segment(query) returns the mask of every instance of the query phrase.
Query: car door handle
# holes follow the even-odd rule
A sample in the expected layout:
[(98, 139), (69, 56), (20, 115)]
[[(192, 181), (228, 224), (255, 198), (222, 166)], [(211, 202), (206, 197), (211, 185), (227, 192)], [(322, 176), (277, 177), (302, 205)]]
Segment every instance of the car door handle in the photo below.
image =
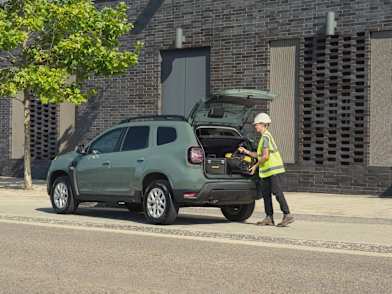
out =
[(106, 161), (102, 163), (102, 166), (106, 167), (110, 167), (110, 162), (108, 161)]
[(138, 161), (136, 162), (140, 163), (144, 162), (144, 158), (140, 158), (136, 160)]

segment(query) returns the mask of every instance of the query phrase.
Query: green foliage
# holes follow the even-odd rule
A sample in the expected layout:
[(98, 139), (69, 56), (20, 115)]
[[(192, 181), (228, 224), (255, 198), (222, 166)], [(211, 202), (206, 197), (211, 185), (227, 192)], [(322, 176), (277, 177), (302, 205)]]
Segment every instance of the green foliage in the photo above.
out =
[[(80, 83), (84, 80), (94, 75), (111, 75), (123, 73), (132, 66), (136, 65), (143, 43), (136, 42), (133, 51), (123, 51), (119, 49), (119, 38), (131, 30), (133, 26), (128, 21), (126, 3), (120, 3), (114, 8), (105, 7), (99, 11), (91, 0), (13, 0), (0, 7), (0, 61), (3, 66), (0, 70), (0, 96), (15, 96), (18, 92), (26, 90), (30, 91), (44, 103), (53, 103), (68, 102), (79, 104), (87, 100), (89, 94), (82, 91)], [(77, 82), (69, 83), (71, 76), (77, 76)]]

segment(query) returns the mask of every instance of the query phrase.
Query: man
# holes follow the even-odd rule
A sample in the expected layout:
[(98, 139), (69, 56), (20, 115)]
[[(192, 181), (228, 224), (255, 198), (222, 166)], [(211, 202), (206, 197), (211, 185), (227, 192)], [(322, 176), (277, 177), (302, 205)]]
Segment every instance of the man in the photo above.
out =
[(261, 182), (262, 195), (264, 200), (264, 204), (266, 216), (262, 221), (256, 223), (256, 224), (265, 226), (270, 225), (275, 225), (273, 215), (272, 194), (274, 194), (280, 205), (280, 208), (284, 215), (282, 221), (277, 226), (283, 227), (295, 221), (294, 218), (290, 213), (289, 208), (281, 187), (282, 175), (285, 171), (282, 159), (275, 142), (271, 134), (268, 130), (271, 120), (268, 114), (264, 113), (258, 113), (254, 120), (254, 125), (257, 132), (261, 134), (260, 140), (258, 145), (257, 152), (252, 152), (242, 147), (238, 148), (240, 152), (258, 159), (258, 162), (250, 168), (250, 173), (254, 174), (258, 166), (259, 168), (259, 175)]

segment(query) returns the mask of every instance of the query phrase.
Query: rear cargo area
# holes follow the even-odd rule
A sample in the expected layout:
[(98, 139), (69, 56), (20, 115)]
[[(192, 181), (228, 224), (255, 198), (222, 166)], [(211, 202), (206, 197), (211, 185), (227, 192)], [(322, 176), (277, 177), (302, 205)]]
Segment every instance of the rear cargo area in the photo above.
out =
[(236, 129), (228, 127), (210, 126), (196, 127), (196, 134), (205, 152), (205, 161), (204, 163), (206, 175), (225, 176), (241, 176), (245, 177), (249, 175), (233, 167), (233, 160), (228, 158), (229, 154), (235, 154), (238, 147), (243, 146), (248, 149), (252, 147), (248, 139), (243, 137)]

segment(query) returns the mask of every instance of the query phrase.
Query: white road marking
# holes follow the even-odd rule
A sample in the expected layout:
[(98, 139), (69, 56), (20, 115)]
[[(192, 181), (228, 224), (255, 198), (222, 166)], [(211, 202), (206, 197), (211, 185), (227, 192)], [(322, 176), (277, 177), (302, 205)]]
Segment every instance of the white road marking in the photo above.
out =
[(376, 257), (387, 257), (392, 258), (392, 254), (390, 253), (367, 252), (363, 251), (343, 249), (323, 248), (297, 245), (273, 243), (259, 241), (237, 240), (233, 240), (222, 238), (213, 238), (194, 236), (187, 236), (158, 233), (144, 232), (120, 229), (113, 229), (93, 227), (88, 227), (69, 225), (42, 223), (0, 219), (0, 223), (19, 224), (46, 227), (68, 229), (86, 231), (100, 232), (115, 233), (129, 235), (135, 235), (152, 237), (180, 239), (227, 244), (241, 245), (273, 248), (290, 249), (308, 251), (327, 253), (345, 254), (354, 255)]

